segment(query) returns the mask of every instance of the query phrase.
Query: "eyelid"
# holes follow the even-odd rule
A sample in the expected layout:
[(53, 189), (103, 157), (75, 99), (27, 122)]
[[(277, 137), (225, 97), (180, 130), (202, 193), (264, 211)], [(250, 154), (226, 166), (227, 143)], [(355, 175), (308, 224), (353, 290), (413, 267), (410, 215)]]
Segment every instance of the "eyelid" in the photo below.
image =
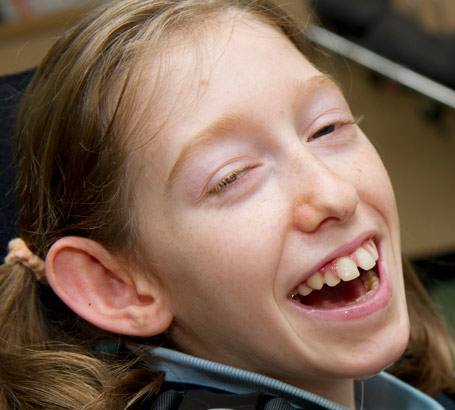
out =
[(306, 133), (305, 141), (311, 142), (314, 135), (323, 129), (332, 125), (341, 125), (339, 126), (348, 125), (357, 125), (363, 120), (363, 116), (359, 115), (353, 116), (349, 113), (349, 118), (344, 114), (339, 113), (339, 115), (328, 118), (320, 124), (314, 125), (322, 116), (318, 117), (309, 128), (310, 129)]
[[(203, 200), (205, 197), (210, 196), (215, 188), (222, 180), (227, 178), (233, 174), (242, 172), (250, 168), (254, 168), (260, 165), (257, 160), (249, 157), (244, 157), (240, 158), (235, 158), (228, 161), (222, 164), (218, 167), (207, 177), (206, 181), (203, 185), (200, 196), (199, 197), (199, 201)], [(217, 177), (220, 172), (221, 176)]]
[[(214, 187), (207, 192), (208, 195), (220, 195), (226, 190), (230, 188), (230, 186), (234, 185), (237, 180), (242, 177), (245, 171), (251, 170), (255, 166), (247, 165), (239, 169), (229, 172), (216, 183)], [(233, 181), (228, 181), (228, 179), (234, 177)]]

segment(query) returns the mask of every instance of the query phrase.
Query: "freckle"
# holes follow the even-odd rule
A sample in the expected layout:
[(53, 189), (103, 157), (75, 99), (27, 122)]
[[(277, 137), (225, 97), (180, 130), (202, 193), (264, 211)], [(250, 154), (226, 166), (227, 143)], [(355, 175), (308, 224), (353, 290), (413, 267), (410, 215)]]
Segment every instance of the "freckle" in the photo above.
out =
[(200, 82), (200, 86), (208, 86), (208, 81), (206, 80), (201, 80)]
[(364, 173), (363, 172), (361, 168), (356, 168), (357, 172), (360, 174)]

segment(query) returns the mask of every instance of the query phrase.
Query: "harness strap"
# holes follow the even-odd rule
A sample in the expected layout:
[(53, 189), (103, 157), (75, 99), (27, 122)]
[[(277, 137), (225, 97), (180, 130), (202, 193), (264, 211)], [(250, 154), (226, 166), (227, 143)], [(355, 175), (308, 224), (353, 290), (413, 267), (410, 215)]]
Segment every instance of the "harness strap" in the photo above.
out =
[(288, 402), (281, 398), (273, 398), (266, 403), (264, 407), (264, 410), (296, 410), (295, 408), (291, 406)]
[(195, 390), (190, 390), (186, 393), (178, 410), (205, 410), (212, 409), (247, 410), (257, 410), (259, 407), (259, 400), (262, 395), (260, 393), (242, 394), (235, 394), (214, 392), (204, 389), (199, 389)]
[(181, 401), (182, 395), (179, 391), (175, 390), (167, 390), (161, 393), (160, 393), (158, 397), (151, 408), (151, 410), (179, 410), (179, 405)]
[(221, 392), (216, 392), (205, 389), (199, 389), (179, 390), (171, 389), (160, 393), (150, 410), (314, 410), (321, 409), (321, 407), (311, 403), (303, 408), (295, 408), (284, 399), (274, 396), (257, 392), (246, 394), (236, 394)]

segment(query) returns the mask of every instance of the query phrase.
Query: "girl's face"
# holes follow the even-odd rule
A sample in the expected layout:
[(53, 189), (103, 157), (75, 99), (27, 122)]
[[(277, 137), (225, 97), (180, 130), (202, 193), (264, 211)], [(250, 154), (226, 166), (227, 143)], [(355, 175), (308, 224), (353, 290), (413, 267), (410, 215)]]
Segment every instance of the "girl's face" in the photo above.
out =
[[(343, 95), (333, 81), (310, 64), (285, 37), (263, 24), (248, 21), (209, 30), (197, 46), (173, 50), (167, 61), (173, 69), (161, 112), (167, 121), (140, 155), (140, 176), (137, 182), (137, 206), (141, 237), (153, 265), (152, 270), (161, 282), (167, 305), (174, 315), (169, 337), (181, 350), (205, 358), (268, 375), (299, 386), (339, 379), (370, 375), (381, 370), (399, 357), (407, 344), (408, 324), (401, 270), (399, 228), (396, 206), (390, 182), (376, 151), (356, 124)], [(371, 243), (375, 243), (379, 254), (376, 263)], [(154, 92), (152, 83), (145, 87), (145, 94)], [(363, 266), (360, 278), (356, 278), (358, 265)], [(151, 135), (153, 127), (145, 126), (145, 133)], [(321, 280), (330, 283), (319, 290)], [(314, 289), (307, 297), (308, 287)]]

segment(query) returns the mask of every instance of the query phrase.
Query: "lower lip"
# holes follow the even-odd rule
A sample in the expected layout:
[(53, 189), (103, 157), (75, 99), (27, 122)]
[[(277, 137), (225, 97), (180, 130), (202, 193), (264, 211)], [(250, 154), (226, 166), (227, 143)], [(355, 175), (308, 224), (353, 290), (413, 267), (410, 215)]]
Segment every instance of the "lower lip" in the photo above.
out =
[(348, 321), (366, 318), (374, 313), (383, 309), (389, 304), (392, 296), (392, 292), (390, 284), (389, 277), (385, 264), (382, 258), (381, 251), (378, 246), (379, 257), (378, 262), (378, 267), (380, 283), (376, 292), (367, 299), (357, 303), (343, 307), (331, 309), (323, 309), (313, 308), (292, 300), (295, 306), (309, 315), (317, 319), (339, 321)]

